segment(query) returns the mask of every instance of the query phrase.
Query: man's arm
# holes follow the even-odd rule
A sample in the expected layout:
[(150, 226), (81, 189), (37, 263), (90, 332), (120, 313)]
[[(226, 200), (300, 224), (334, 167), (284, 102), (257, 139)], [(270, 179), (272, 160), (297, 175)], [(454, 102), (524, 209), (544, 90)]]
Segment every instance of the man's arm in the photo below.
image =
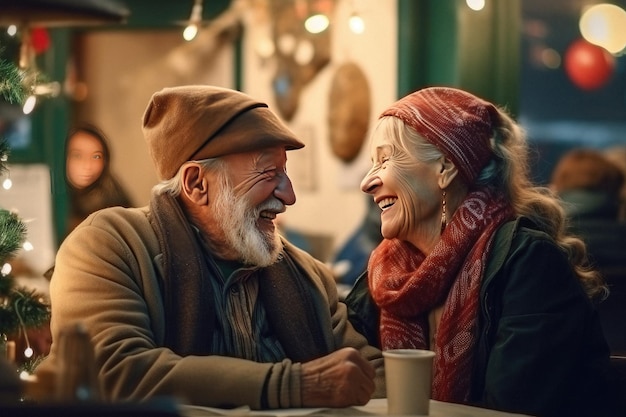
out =
[(53, 371), (58, 362), (58, 340), (60, 332), (65, 326), (78, 321), (84, 323), (92, 339), (100, 382), (108, 400), (141, 400), (155, 396), (175, 396), (188, 403), (219, 407), (247, 405), (253, 408), (260, 408), (263, 388), (269, 372), (289, 372), (290, 364), (264, 364), (240, 359), (217, 356), (193, 356), (181, 357), (163, 346), (165, 320), (158, 279), (158, 243), (151, 240), (152, 232), (144, 214), (136, 211), (129, 220), (127, 212), (118, 217), (115, 210), (98, 215), (78, 228), (67, 238), (58, 252), (54, 274), (51, 280), (52, 317), (51, 328), (54, 339), (50, 355), (41, 366), (41, 371)]

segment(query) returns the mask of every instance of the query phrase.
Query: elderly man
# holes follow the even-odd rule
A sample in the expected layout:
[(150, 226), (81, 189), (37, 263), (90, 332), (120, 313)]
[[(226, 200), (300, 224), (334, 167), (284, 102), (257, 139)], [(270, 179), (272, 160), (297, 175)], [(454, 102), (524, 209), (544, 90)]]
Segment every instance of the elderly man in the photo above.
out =
[(286, 169), (287, 151), (304, 147), (265, 105), (238, 91), (208, 86), (188, 86), (163, 89), (152, 96), (143, 118), (143, 132), (161, 183), (154, 188), (150, 205), (143, 208), (109, 208), (93, 214), (68, 236), (58, 252), (51, 288), (53, 346), (41, 369), (52, 371), (59, 362), (59, 336), (66, 325), (81, 320), (91, 336), (99, 379), (107, 399), (144, 399), (154, 396), (177, 396), (187, 403), (211, 406), (249, 406), (254, 409), (296, 407), (340, 407), (364, 404), (373, 396), (384, 395), (382, 355), (348, 324), (345, 304), (339, 303), (332, 273), (323, 264), (281, 238), (275, 226), (275, 217), (297, 201)]

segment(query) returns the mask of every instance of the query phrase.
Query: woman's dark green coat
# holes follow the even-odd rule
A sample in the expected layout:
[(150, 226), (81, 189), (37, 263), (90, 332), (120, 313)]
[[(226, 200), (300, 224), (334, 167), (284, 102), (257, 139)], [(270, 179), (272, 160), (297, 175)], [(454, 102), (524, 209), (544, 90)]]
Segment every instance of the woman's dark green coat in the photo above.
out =
[[(607, 416), (618, 415), (608, 396), (609, 351), (594, 303), (587, 296), (571, 268), (567, 257), (548, 235), (537, 230), (524, 218), (505, 224), (497, 233), (481, 288), (477, 346), (473, 375), (470, 403), (484, 407), (541, 416)], [(346, 299), (353, 325), (369, 339), (370, 343), (379, 346), (378, 331), (378, 310), (368, 292), (367, 274), (363, 273)]]

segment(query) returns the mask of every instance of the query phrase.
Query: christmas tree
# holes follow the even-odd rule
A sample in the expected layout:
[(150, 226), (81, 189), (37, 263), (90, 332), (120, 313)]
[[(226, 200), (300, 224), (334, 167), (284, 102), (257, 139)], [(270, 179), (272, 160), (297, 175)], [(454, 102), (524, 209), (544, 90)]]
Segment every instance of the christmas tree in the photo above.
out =
[[(27, 349), (30, 349), (27, 332), (31, 328), (36, 328), (47, 323), (49, 316), (49, 306), (36, 291), (18, 286), (10, 271), (6, 266), (8, 261), (16, 255), (26, 238), (27, 228), (18, 215), (0, 207), (0, 354), (6, 355), (11, 342), (8, 338), (25, 338)], [(0, 96), (9, 103), (23, 103), (28, 92), (28, 88), (23, 81), (23, 75), (16, 65), (0, 57)], [(6, 173), (9, 153), (9, 146), (4, 137), (0, 139), (0, 174)], [(20, 370), (31, 372), (41, 358), (33, 358), (29, 362), (20, 364)], [(24, 352), (26, 357), (32, 356), (32, 349), (28, 352)]]

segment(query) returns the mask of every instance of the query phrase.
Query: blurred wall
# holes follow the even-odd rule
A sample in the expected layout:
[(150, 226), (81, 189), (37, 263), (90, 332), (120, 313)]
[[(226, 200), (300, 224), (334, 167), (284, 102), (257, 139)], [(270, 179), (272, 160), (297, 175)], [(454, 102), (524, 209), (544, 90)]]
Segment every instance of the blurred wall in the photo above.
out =
[[(359, 190), (359, 183), (369, 168), (370, 160), (366, 141), (356, 159), (347, 164), (334, 155), (330, 147), (328, 118), (330, 86), (337, 69), (346, 62), (355, 62), (365, 74), (371, 93), (370, 127), (385, 108), (396, 100), (397, 72), (397, 12), (395, 0), (364, 0), (360, 2), (338, 1), (331, 24), (331, 61), (303, 90), (300, 97), (298, 109), (289, 125), (306, 143), (306, 147), (300, 151), (290, 153), (288, 165), (298, 200), (296, 204), (288, 209), (284, 217), (286, 225), (308, 233), (332, 235), (334, 248), (341, 245), (360, 222), (365, 213), (366, 195)], [(272, 106), (275, 102), (271, 81), (276, 68), (276, 62), (271, 60), (264, 62), (256, 52), (256, 43), (269, 29), (261, 25), (247, 27), (243, 50), (243, 90), (266, 101)], [(359, 4), (358, 12), (365, 22), (365, 31), (361, 34), (352, 33), (347, 25), (355, 3)]]

